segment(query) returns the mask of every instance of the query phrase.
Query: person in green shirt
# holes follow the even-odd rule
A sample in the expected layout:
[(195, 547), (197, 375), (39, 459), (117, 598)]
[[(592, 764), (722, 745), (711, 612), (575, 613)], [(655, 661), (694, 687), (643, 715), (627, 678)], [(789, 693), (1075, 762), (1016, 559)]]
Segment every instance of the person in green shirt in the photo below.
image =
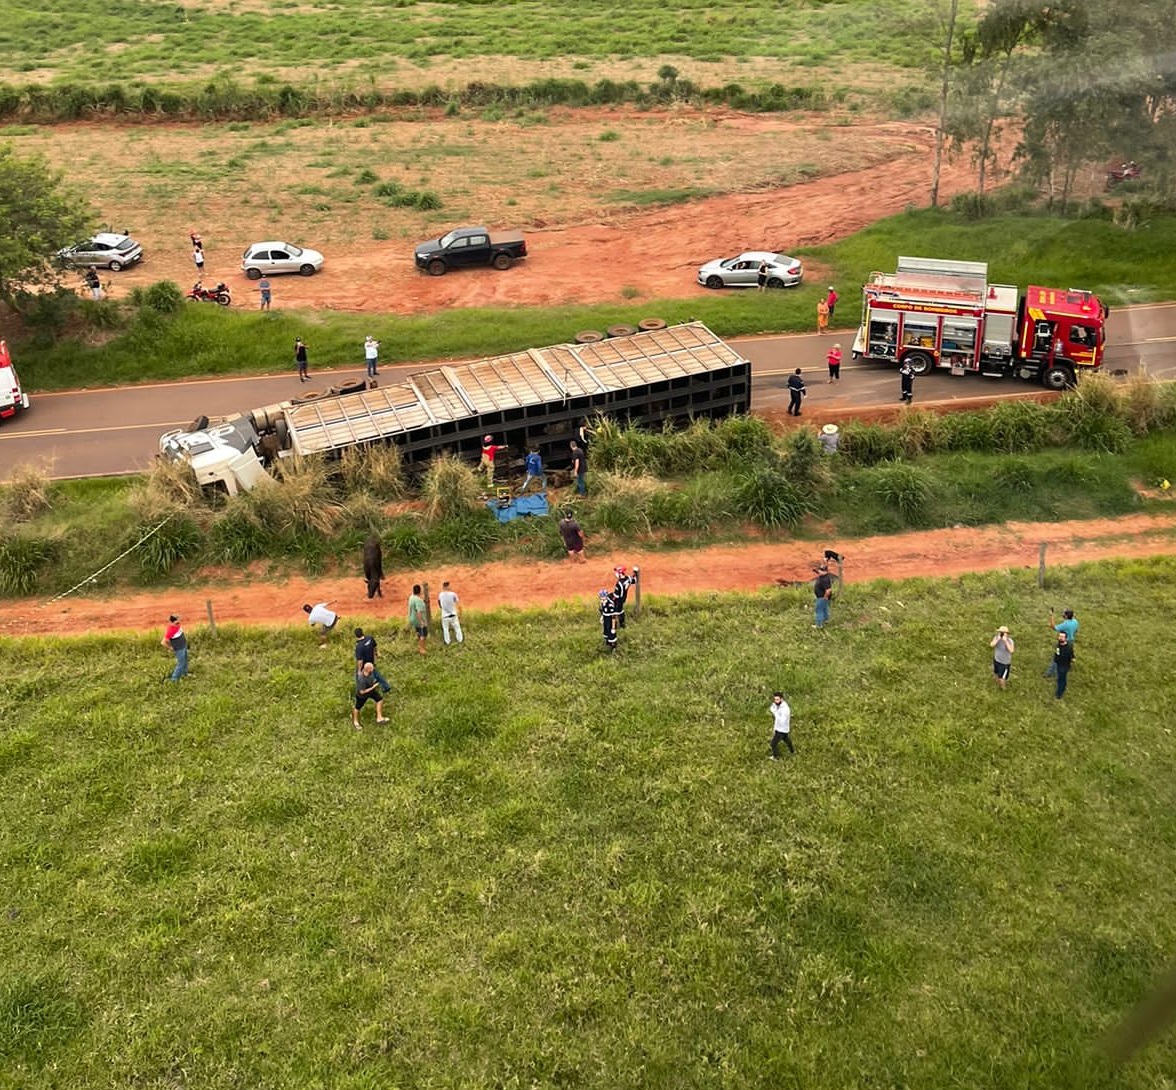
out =
[(428, 634), (428, 617), (426, 604), (421, 595), (421, 588), (420, 584), (414, 584), (408, 600), (408, 625), (415, 631), (418, 641), (418, 650), (421, 655), (426, 654), (426, 641)]

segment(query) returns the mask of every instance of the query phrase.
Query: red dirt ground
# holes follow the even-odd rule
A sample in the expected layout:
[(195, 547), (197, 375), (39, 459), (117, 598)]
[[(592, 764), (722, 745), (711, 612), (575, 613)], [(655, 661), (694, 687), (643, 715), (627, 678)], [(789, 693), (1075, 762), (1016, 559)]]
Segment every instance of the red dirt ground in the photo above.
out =
[[(28, 600), (6, 603), (0, 616), (0, 636), (67, 635), (158, 627), (173, 610), (199, 625), (205, 620), (205, 601), (211, 599), (217, 621), (264, 625), (302, 624), (302, 603), (329, 600), (344, 618), (380, 616), (403, 625), (405, 600), (412, 582), (428, 582), (434, 595), (445, 578), (452, 581), (467, 612), (503, 607), (543, 607), (558, 601), (594, 599), (599, 587), (612, 584), (611, 565), (619, 562), (641, 567), (643, 592), (660, 595), (753, 590), (808, 577), (823, 547), (811, 542), (786, 541), (675, 552), (616, 551), (597, 556), (589, 539), (586, 564), (533, 561), (459, 565), (390, 574), (383, 599), (369, 602), (357, 569), (355, 578), (289, 578), (280, 582), (244, 582), (225, 575), (213, 583), (102, 599), (72, 598), (49, 604)], [(846, 555), (846, 583), (878, 578), (943, 577), (990, 570), (1036, 569), (1040, 544), (1047, 543), (1047, 563), (1052, 566), (1113, 557), (1176, 554), (1176, 515), (1172, 514), (1057, 523), (1011, 523), (1001, 526), (918, 532), (829, 543)], [(543, 531), (556, 533), (553, 522)]]

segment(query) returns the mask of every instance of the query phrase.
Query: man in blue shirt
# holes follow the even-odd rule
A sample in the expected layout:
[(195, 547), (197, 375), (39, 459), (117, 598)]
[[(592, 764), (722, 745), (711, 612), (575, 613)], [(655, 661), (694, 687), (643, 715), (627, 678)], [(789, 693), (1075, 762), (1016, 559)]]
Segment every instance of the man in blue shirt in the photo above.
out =
[[(1056, 623), (1056, 614), (1051, 610), (1050, 616), (1050, 625), (1053, 631), (1065, 633), (1069, 647), (1074, 647), (1079, 624), (1072, 609), (1065, 609), (1063, 613), (1063, 620)], [(1057, 674), (1057, 660), (1055, 656), (1043, 676), (1054, 678)], [(1069, 659), (1073, 659), (1073, 650), (1071, 650)]]
[(538, 446), (531, 446), (525, 460), (525, 479), (520, 489), (520, 495), (525, 494), (533, 480), (538, 480), (540, 491), (546, 488), (546, 482), (541, 457)]

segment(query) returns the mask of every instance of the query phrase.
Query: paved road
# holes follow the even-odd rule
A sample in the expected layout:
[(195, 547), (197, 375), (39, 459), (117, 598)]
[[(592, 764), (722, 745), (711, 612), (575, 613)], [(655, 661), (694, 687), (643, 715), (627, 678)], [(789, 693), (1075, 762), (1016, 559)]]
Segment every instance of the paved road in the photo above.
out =
[[(53, 477), (62, 478), (129, 473), (146, 467), (156, 452), (158, 436), (170, 428), (183, 426), (199, 415), (218, 416), (279, 402), (306, 390), (292, 372), (269, 376), (210, 379), (130, 387), (36, 394), (31, 411), (0, 426), (0, 478), (16, 465), (47, 464)], [(809, 411), (834, 411), (897, 403), (898, 381), (893, 369), (884, 365), (844, 363), (841, 385), (826, 386), (824, 358), (829, 345), (839, 341), (848, 362), (853, 333), (848, 330), (820, 337), (813, 335), (767, 336), (733, 339), (731, 343), (753, 363), (753, 406), (759, 410), (786, 406), (785, 381), (795, 367), (803, 366), (810, 389), (806, 404)], [(1110, 314), (1106, 368), (1132, 371), (1142, 362), (1156, 378), (1176, 379), (1176, 303), (1121, 308)], [(916, 380), (916, 402), (1009, 394), (1031, 389), (1022, 383), (938, 374)], [(314, 373), (315, 389), (362, 375), (362, 366)], [(423, 369), (427, 364), (380, 368), (389, 377)]]

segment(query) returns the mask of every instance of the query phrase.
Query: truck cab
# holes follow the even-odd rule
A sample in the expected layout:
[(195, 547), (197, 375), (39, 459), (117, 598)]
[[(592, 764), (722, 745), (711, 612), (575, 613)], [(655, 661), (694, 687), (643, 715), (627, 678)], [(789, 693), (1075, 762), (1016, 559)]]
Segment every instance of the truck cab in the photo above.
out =
[(231, 496), (262, 483), (272, 483), (257, 452), (259, 437), (251, 422), (246, 417), (238, 417), (209, 427), (204, 417), (205, 426), (199, 429), (170, 431), (162, 435), (159, 442), (161, 457), (171, 461), (183, 461), (189, 464), (199, 484), (222, 489)]
[(1079, 289), (1058, 289), (1030, 286), (1022, 299), (1018, 317), (1020, 333), (1017, 349), (1017, 374), (1025, 379), (1040, 376), (1043, 384), (1052, 389), (1061, 389), (1074, 384), (1079, 373), (1086, 372), (1097, 373), (1102, 364), (1105, 350), (1105, 325), (1106, 309), (1092, 292)]
[(13, 364), (5, 341), (0, 340), (0, 419), (12, 417), (19, 411), (27, 410), (30, 404), (28, 395), (22, 388), (19, 377)]

